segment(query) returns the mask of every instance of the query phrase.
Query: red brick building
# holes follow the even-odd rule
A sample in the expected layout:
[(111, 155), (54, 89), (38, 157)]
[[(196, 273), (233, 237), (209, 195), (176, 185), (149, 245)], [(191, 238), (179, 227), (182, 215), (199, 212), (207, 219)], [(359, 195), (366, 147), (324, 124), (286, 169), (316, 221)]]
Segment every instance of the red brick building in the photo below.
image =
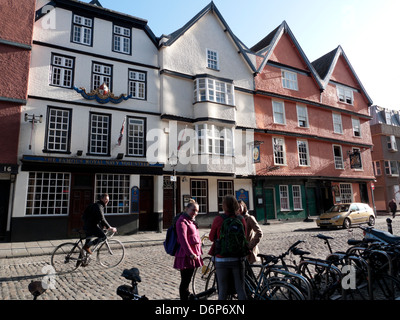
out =
[(26, 104), (28, 80), (32, 41), (33, 25), (35, 17), (35, 0), (24, 1), (23, 5), (16, 1), (6, 0), (6, 4), (1, 6), (0, 51), (0, 74), (2, 75), (0, 86), (0, 147), (0, 240), (9, 237), (10, 220), (12, 209), (12, 199), (14, 188), (15, 177), (18, 172), (18, 142), (20, 130), (21, 114), (22, 106)]
[(283, 22), (280, 26), (251, 48), (257, 55), (258, 74), (255, 79), (255, 109), (257, 125), (255, 140), (261, 155), (256, 171), (256, 186), (254, 192), (259, 205), (256, 209), (258, 220), (271, 219), (306, 218), (307, 216), (319, 214), (337, 202), (365, 202), (373, 205), (370, 184), (374, 179), (371, 157), (372, 140), (368, 122), (370, 118), (367, 107), (373, 104), (340, 46), (312, 63), (308, 60), (287, 24)]

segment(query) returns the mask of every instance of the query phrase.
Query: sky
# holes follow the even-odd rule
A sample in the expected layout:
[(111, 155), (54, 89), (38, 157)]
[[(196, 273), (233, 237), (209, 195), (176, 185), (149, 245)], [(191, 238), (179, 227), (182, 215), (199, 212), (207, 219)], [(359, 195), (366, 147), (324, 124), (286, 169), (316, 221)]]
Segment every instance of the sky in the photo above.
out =
[[(400, 82), (400, 55), (398, 50), (400, 46), (398, 38), (400, 30), (400, 0), (394, 0), (247, 0), (243, 1), (233, 0), (214, 0), (215, 4), (223, 17), (235, 35), (249, 48), (262, 39), (285, 20), (310, 62), (337, 48), (340, 44), (357, 75), (374, 104), (390, 109), (400, 110), (400, 101), (397, 97), (397, 86)], [(148, 25), (155, 35), (169, 34), (180, 28), (212, 1), (205, 0), (99, 0), (103, 7), (137, 17), (148, 21)]]

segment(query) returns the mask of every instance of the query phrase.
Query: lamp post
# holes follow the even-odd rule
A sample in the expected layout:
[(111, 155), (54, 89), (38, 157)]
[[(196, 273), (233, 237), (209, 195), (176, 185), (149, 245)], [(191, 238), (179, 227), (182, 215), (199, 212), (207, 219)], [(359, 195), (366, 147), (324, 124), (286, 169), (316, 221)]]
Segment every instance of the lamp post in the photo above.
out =
[(169, 158), (168, 159), (169, 163), (171, 166), (173, 170), (173, 175), (171, 176), (171, 180), (173, 183), (173, 217), (177, 216), (176, 215), (176, 179), (177, 181), (176, 172), (176, 167), (178, 163), (178, 156), (173, 152)]

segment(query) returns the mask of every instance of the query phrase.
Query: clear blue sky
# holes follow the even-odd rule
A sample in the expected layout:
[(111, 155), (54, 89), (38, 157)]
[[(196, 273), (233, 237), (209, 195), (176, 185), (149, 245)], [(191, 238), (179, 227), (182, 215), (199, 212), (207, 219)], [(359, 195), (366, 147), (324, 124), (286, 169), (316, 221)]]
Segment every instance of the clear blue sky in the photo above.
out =
[[(215, 4), (229, 26), (239, 39), (249, 47), (253, 46), (285, 20), (310, 61), (313, 61), (341, 45), (361, 81), (374, 103), (383, 107), (400, 110), (400, 102), (397, 94), (400, 81), (400, 55), (399, 51), (400, 13), (400, 0), (394, 0), (246, 0), (242, 1), (234, 0), (214, 0)], [(181, 27), (207, 5), (211, 2), (203, 0), (99, 0), (103, 7), (147, 20), (149, 26), (156, 36), (164, 34), (169, 34)]]

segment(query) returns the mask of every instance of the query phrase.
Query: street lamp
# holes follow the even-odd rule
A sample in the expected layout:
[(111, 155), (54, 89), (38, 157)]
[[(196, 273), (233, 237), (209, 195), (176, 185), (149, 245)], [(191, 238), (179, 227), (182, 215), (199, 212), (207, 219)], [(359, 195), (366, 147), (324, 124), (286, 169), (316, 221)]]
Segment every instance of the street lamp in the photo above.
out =
[(171, 166), (173, 170), (173, 176), (170, 177), (172, 182), (173, 182), (173, 215), (175, 218), (176, 214), (176, 183), (177, 179), (176, 174), (176, 167), (178, 163), (178, 156), (173, 152), (169, 158), (168, 159), (169, 163)]

